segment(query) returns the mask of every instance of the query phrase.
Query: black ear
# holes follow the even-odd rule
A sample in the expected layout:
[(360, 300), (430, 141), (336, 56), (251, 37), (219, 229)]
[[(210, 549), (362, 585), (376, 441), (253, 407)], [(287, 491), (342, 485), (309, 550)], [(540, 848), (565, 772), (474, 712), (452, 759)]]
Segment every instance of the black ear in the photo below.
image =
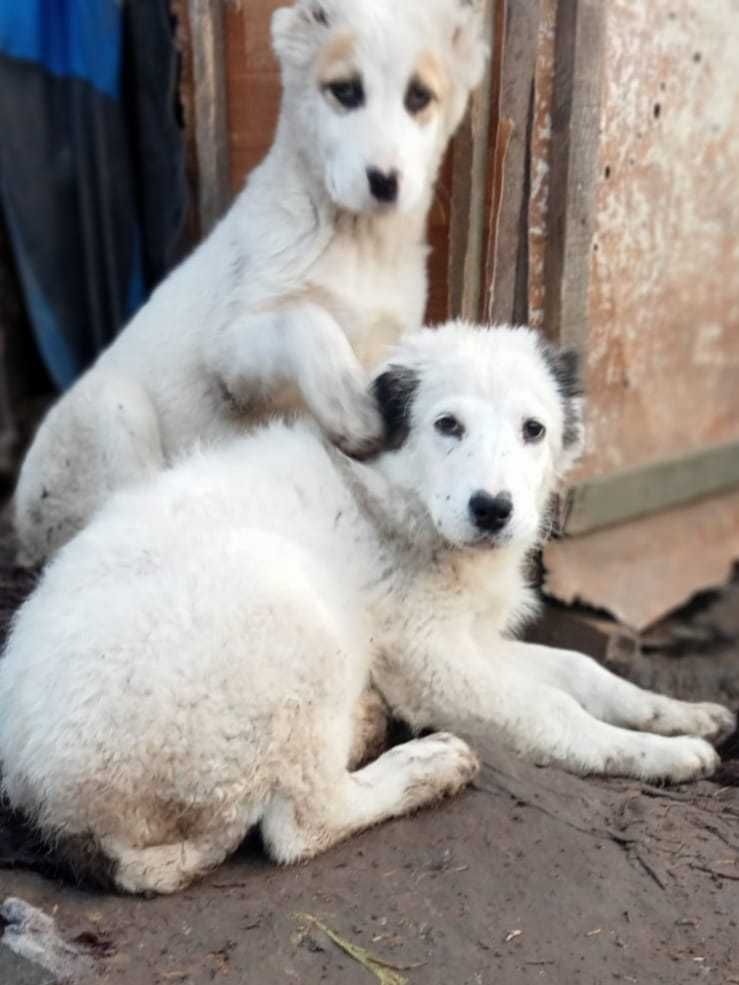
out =
[(374, 380), (373, 391), (384, 423), (385, 433), (385, 446), (387, 450), (396, 450), (402, 446), (410, 432), (410, 419), (412, 404), (419, 382), (417, 373), (407, 367), (392, 365)]
[(565, 408), (563, 438), (563, 444), (566, 449), (580, 454), (584, 438), (583, 427), (583, 402), (584, 388), (581, 377), (580, 370), (581, 360), (580, 355), (575, 349), (564, 349), (557, 353), (555, 361), (555, 376), (559, 390), (565, 401)]
[(579, 447), (583, 441), (582, 399), (584, 395), (584, 388), (581, 376), (581, 360), (579, 352), (572, 348), (558, 349), (549, 342), (543, 341), (541, 347), (542, 354), (553, 377), (564, 402), (564, 421), (563, 444), (565, 448)]
[(574, 349), (568, 348), (554, 351), (552, 363), (553, 372), (561, 393), (567, 398), (574, 398), (583, 396), (584, 390), (580, 372), (581, 360), (579, 352)]

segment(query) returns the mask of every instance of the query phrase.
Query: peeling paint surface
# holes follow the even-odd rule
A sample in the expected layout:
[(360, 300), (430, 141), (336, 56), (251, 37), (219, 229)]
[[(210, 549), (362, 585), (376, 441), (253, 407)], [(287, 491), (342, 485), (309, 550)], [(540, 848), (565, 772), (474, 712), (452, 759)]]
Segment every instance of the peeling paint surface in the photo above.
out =
[(591, 259), (590, 324), (587, 370), (590, 399), (590, 449), (581, 474), (600, 474), (739, 438), (739, 4), (734, 0), (653, 0), (649, 5), (635, 0), (612, 0), (607, 9), (605, 78), (595, 232)]

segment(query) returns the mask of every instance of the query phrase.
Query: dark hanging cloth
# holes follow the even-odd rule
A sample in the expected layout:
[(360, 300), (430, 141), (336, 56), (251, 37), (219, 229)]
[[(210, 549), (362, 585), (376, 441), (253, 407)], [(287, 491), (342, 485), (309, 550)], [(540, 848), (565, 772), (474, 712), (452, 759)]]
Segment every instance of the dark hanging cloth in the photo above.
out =
[(0, 201), (36, 342), (53, 380), (61, 389), (70, 385), (125, 324), (180, 255), (186, 200), (183, 142), (177, 114), (177, 56), (167, 0), (0, 0)]

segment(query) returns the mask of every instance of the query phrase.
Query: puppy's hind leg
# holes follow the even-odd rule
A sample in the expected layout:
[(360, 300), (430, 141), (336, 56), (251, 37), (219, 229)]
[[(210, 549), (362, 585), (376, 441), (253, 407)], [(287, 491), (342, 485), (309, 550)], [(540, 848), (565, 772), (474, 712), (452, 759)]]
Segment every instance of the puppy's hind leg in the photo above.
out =
[(316, 762), (314, 770), (303, 776), (300, 786), (284, 788), (274, 796), (262, 820), (262, 835), (270, 853), (278, 862), (289, 863), (313, 856), (355, 833), (384, 821), (413, 811), (459, 791), (477, 776), (479, 761), (468, 745), (451, 734), (437, 733), (395, 747), (353, 775), (341, 767), (329, 756)]
[(22, 465), (14, 500), (16, 530), (19, 541), (19, 563), (31, 566), (44, 561), (84, 526), (92, 514), (112, 492), (131, 482), (144, 478), (163, 465), (163, 453), (156, 409), (143, 387), (130, 379), (96, 369), (59, 400), (43, 421)]
[(108, 838), (103, 840), (101, 847), (113, 864), (113, 881), (118, 889), (130, 894), (169, 894), (179, 891), (223, 862), (239, 845), (258, 816), (246, 814), (233, 823), (203, 834), (176, 842), (142, 847), (128, 844), (118, 839)]

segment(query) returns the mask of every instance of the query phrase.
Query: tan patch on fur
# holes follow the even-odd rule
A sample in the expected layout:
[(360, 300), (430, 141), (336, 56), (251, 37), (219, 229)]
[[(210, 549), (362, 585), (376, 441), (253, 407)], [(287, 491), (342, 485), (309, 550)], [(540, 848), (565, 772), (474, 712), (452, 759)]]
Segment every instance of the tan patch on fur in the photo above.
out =
[(432, 51), (427, 51), (420, 57), (416, 67), (415, 76), (435, 97), (426, 108), (416, 115), (415, 119), (424, 124), (431, 120), (441, 104), (445, 101), (449, 91), (450, 80), (439, 58)]
[(384, 700), (377, 690), (369, 688), (361, 696), (354, 714), (352, 746), (348, 768), (353, 772), (370, 761), (377, 758), (387, 747), (389, 716), (389, 710)]
[[(387, 354), (388, 349), (398, 343), (405, 327), (391, 312), (379, 311), (359, 341), (352, 339), (351, 334), (346, 333), (360, 363), (368, 370), (374, 369)], [(308, 283), (301, 288), (265, 303), (256, 309), (261, 312), (283, 311), (308, 303), (326, 310), (341, 326), (350, 326), (357, 315), (335, 293), (320, 285)], [(286, 388), (284, 396), (278, 396), (276, 403), (270, 396), (269, 405), (278, 411), (303, 409), (303, 404), (295, 388)], [(292, 396), (288, 395), (288, 390), (292, 390)]]
[(256, 306), (254, 310), (260, 313), (277, 312), (294, 308), (307, 303), (316, 305), (328, 311), (331, 315), (339, 320), (339, 313), (342, 306), (332, 291), (309, 282), (299, 288)]
[(340, 31), (323, 48), (319, 54), (317, 64), (317, 71), (319, 83), (323, 85), (351, 76), (355, 71), (354, 59), (355, 39), (353, 33), (349, 31)]
[(381, 312), (373, 321), (359, 344), (355, 345), (355, 352), (361, 364), (370, 371), (375, 369), (387, 356), (389, 350), (397, 344), (405, 328), (390, 312)]
[[(249, 402), (247, 406), (233, 405), (232, 412), (238, 418), (243, 418), (246, 424), (252, 427), (266, 422), (275, 416), (288, 417), (308, 412), (306, 406), (298, 388), (292, 384), (285, 384), (272, 392), (262, 400), (257, 399)], [(257, 306), (255, 310), (261, 313), (285, 311), (307, 303), (316, 305), (327, 311), (341, 324), (343, 311), (341, 304), (332, 292), (317, 285), (307, 284), (302, 287)]]

